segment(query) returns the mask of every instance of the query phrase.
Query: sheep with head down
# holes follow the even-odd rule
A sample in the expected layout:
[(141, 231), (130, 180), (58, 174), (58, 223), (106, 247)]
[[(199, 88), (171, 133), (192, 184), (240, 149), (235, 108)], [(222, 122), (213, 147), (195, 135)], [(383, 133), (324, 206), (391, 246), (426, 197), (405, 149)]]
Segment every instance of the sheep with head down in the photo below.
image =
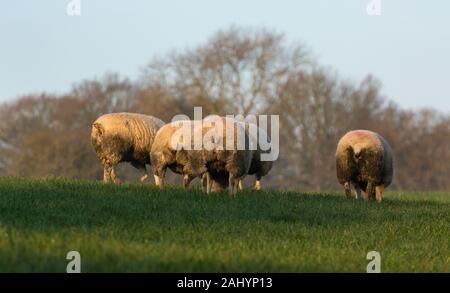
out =
[[(261, 147), (260, 139), (263, 139), (270, 144), (270, 138), (265, 130), (257, 126), (257, 124), (249, 122), (242, 122), (235, 119), (235, 120), (240, 126), (244, 128), (249, 142), (247, 146), (252, 152), (251, 164), (247, 173), (249, 175), (255, 175), (256, 179), (254, 188), (257, 190), (261, 190), (261, 178), (269, 173), (273, 165), (273, 160), (263, 160), (261, 155), (270, 153), (270, 149), (264, 150)], [(228, 174), (225, 172), (220, 172), (213, 170), (210, 172), (212, 179), (212, 191), (220, 191), (227, 187), (226, 180)], [(216, 115), (209, 115), (203, 120), (209, 122), (221, 121), (224, 117)], [(243, 191), (243, 179), (239, 179), (239, 190)], [(233, 118), (225, 118), (229, 119)]]
[(115, 171), (115, 166), (121, 162), (130, 162), (132, 166), (142, 171), (143, 175), (141, 178), (142, 183), (148, 177), (146, 164), (151, 164), (149, 155), (157, 130), (164, 125), (163, 121), (155, 117), (141, 114), (127, 113), (113, 113), (100, 116), (92, 125), (91, 140), (98, 159), (102, 164), (104, 168), (103, 182), (109, 182), (111, 178), (116, 184), (119, 180)]
[(187, 152), (183, 147), (185, 141), (190, 139), (190, 135), (194, 130), (194, 121), (184, 120), (182, 121), (174, 121), (163, 126), (157, 133), (150, 153), (156, 185), (162, 188), (164, 184), (165, 173), (168, 168), (175, 173), (183, 175), (183, 184), (186, 191), (189, 186), (190, 182), (196, 177), (201, 175), (193, 173), (196, 171), (190, 168), (191, 165), (189, 160), (193, 158), (193, 154), (188, 157)]
[(336, 163), (337, 177), (340, 184), (344, 185), (344, 189), (347, 197), (351, 198), (351, 185), (354, 185), (357, 199), (361, 194), (361, 190), (365, 190), (365, 200), (376, 198), (377, 202), (381, 202), (383, 189), (387, 187), (391, 184), (393, 177), (393, 156), (391, 148), (387, 141), (380, 134), (366, 130), (356, 130), (346, 133), (340, 140), (337, 147), (336, 156)]
[[(252, 123), (246, 122), (245, 125), (246, 129), (249, 134), (249, 138), (252, 142), (252, 144), (256, 147), (253, 153), (250, 167), (247, 175), (255, 175), (256, 179), (254, 188), (257, 190), (261, 190), (261, 178), (269, 173), (273, 165), (273, 161), (270, 160), (266, 161), (262, 159), (262, 154), (270, 153), (270, 150), (262, 150), (261, 145), (260, 138), (267, 140), (268, 143), (270, 143), (270, 138), (265, 130)], [(239, 185), (240, 190), (244, 189), (243, 188), (243, 181), (241, 178)]]
[(202, 128), (196, 128), (193, 135), (203, 137), (201, 151), (196, 151), (200, 148), (194, 142), (194, 149), (191, 153), (201, 152), (201, 160), (198, 161), (192, 160), (193, 168), (206, 176), (206, 185), (207, 193), (214, 191), (219, 191), (228, 186), (229, 193), (233, 195), (237, 192), (239, 182), (248, 174), (251, 164), (253, 152), (249, 147), (250, 139), (244, 125), (231, 118), (214, 116), (203, 119)]
[(243, 127), (231, 119), (222, 118), (217, 121), (195, 121), (173, 122), (160, 129), (155, 139), (151, 154), (155, 179), (162, 188), (166, 169), (170, 168), (183, 175), (185, 188), (194, 177), (204, 178), (204, 188), (208, 194), (215, 186), (217, 191), (228, 186), (230, 194), (235, 194), (239, 180), (246, 175), (250, 166), (252, 153), (245, 145), (248, 141), (248, 137)]

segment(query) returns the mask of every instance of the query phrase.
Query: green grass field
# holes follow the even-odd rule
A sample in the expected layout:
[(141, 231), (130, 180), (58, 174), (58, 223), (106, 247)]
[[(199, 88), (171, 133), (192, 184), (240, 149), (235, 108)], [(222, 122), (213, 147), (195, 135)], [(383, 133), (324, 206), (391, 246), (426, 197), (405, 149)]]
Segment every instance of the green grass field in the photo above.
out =
[(406, 193), (386, 192), (383, 203), (346, 200), (342, 193), (244, 192), (231, 199), (227, 194), (206, 195), (195, 189), (186, 194), (180, 187), (169, 187), (161, 191), (150, 185), (131, 184), (115, 185), (89, 181), (76, 181), (61, 179), (24, 179), (0, 177), (0, 272), (66, 272), (66, 254), (73, 249), (81, 253), (81, 272), (365, 272), (368, 261), (365, 256), (371, 249), (381, 253), (381, 271), (386, 272), (450, 272), (450, 193)]

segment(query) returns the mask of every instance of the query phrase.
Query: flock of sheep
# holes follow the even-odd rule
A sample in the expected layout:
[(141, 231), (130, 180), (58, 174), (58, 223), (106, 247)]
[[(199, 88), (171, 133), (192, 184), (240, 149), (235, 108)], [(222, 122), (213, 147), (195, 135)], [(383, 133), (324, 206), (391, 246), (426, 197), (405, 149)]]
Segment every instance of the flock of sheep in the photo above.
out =
[[(267, 134), (263, 129), (254, 124), (214, 115), (204, 118), (200, 123), (193, 121), (177, 121), (166, 124), (160, 119), (146, 115), (130, 113), (112, 113), (101, 116), (93, 123), (91, 137), (93, 146), (99, 160), (104, 168), (104, 182), (119, 182), (114, 167), (121, 162), (128, 162), (142, 172), (141, 182), (148, 178), (147, 164), (152, 166), (156, 185), (162, 189), (167, 168), (183, 176), (183, 185), (186, 190), (194, 178), (201, 178), (203, 191), (207, 193), (223, 191), (226, 187), (233, 196), (239, 190), (243, 190), (243, 178), (248, 175), (256, 175), (255, 190), (261, 189), (261, 178), (269, 173), (274, 162), (261, 160), (261, 155), (268, 151), (261, 149), (256, 133)], [(347, 197), (351, 197), (351, 184), (355, 189), (356, 198), (361, 197), (361, 190), (365, 191), (365, 200), (374, 199), (381, 202), (383, 189), (391, 184), (393, 173), (393, 160), (392, 151), (386, 140), (377, 133), (365, 130), (355, 130), (344, 135), (338, 143), (336, 154), (336, 165), (338, 181), (343, 185)], [(175, 135), (183, 132), (188, 136), (204, 138), (206, 135), (211, 136), (212, 144), (206, 148), (203, 138), (198, 141), (190, 139), (186, 145), (186, 135)], [(238, 146), (240, 134), (245, 140), (245, 147)], [(224, 145), (231, 140), (231, 145)]]

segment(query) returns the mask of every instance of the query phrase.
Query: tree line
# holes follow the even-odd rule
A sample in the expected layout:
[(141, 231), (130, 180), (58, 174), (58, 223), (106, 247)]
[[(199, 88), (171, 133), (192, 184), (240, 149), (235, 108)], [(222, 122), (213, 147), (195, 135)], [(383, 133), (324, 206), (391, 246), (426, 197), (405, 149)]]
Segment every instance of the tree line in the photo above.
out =
[[(193, 108), (201, 105), (204, 114), (275, 114), (280, 115), (280, 156), (265, 181), (268, 186), (279, 189), (330, 190), (338, 188), (335, 170), (335, 150), (339, 138), (351, 129), (368, 129), (378, 132), (388, 140), (393, 148), (395, 172), (392, 188), (408, 190), (450, 190), (450, 115), (431, 109), (409, 110), (401, 108), (382, 94), (380, 82), (370, 74), (358, 82), (343, 79), (331, 68), (320, 66), (302, 45), (288, 43), (283, 35), (269, 30), (233, 27), (218, 32), (200, 46), (155, 57), (149, 62), (135, 81), (114, 73), (108, 73), (99, 79), (85, 80), (78, 83), (66, 94), (58, 95), (45, 93), (22, 96), (13, 101), (0, 105), (0, 175), (43, 177), (50, 176), (89, 179), (101, 179), (102, 169), (96, 158), (90, 142), (91, 124), (99, 116), (106, 113), (127, 111), (153, 115), (168, 123), (176, 114), (185, 114), (193, 118)], [(119, 173), (120, 178), (137, 180), (138, 176), (131, 168), (123, 166)]]

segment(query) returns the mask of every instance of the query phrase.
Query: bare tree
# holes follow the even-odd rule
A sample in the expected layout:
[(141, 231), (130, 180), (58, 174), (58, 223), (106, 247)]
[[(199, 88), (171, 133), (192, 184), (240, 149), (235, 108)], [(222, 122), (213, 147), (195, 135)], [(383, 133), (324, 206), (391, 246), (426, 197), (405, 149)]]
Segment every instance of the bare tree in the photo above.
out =
[(268, 107), (268, 102), (276, 99), (277, 86), (285, 79), (290, 71), (297, 70), (308, 61), (302, 46), (295, 46), (289, 50), (285, 44), (283, 35), (264, 30), (249, 30), (232, 28), (225, 31), (220, 31), (204, 45), (183, 53), (171, 53), (166, 60), (156, 59), (147, 68), (145, 78), (153, 85), (157, 83), (170, 89), (173, 97), (178, 101), (182, 101), (191, 107), (195, 105), (202, 105), (208, 113), (240, 113), (246, 115), (251, 112), (256, 113), (263, 111)]

